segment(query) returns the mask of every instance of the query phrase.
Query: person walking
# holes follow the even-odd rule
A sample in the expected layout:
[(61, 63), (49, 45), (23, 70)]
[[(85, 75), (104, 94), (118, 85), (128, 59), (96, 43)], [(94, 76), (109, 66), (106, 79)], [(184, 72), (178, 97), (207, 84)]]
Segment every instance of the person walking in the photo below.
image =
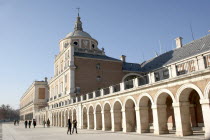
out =
[(71, 130), (72, 124), (70, 119), (68, 119), (68, 126), (67, 135), (69, 131), (71, 136)]
[(36, 120), (34, 118), (33, 121), (33, 125), (35, 129), (36, 124)]
[(14, 122), (14, 125), (16, 125), (16, 119)]
[(43, 121), (44, 129), (45, 127), (46, 121), (44, 119)]
[(29, 121), (29, 129), (31, 126), (32, 121), (30, 119)]
[(75, 130), (77, 135), (77, 121), (75, 119), (73, 122), (73, 126), (72, 135), (74, 132), (74, 128)]
[(48, 117), (47, 123), (47, 127), (50, 127), (50, 121)]
[(25, 128), (27, 128), (27, 124), (28, 124), (27, 120), (25, 120)]

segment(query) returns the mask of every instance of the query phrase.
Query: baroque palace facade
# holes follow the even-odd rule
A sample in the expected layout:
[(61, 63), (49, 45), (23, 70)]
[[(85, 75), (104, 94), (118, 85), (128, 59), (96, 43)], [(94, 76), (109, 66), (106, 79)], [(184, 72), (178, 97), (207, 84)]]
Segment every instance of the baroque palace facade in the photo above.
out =
[[(59, 43), (60, 53), (55, 57), (54, 66), (54, 77), (48, 81), (48, 89), (46, 93), (49, 98), (45, 98), (46, 106), (34, 111), (33, 116), (41, 125), (43, 120), (51, 119), (51, 126), (66, 127), (68, 117), (72, 120), (76, 119), (78, 123), (78, 127), (82, 129), (89, 129), (109, 131), (137, 132), (138, 133), (153, 133), (157, 135), (166, 134), (170, 131), (175, 133), (178, 136), (184, 136), (191, 135), (197, 130), (204, 132), (205, 138), (210, 138), (210, 51), (210, 35), (208, 35), (184, 45), (183, 46), (181, 37), (176, 38), (176, 47), (175, 49), (155, 57), (140, 64), (126, 62), (125, 56), (121, 55), (121, 60), (116, 59), (105, 55), (104, 49), (99, 49), (97, 40), (93, 39), (89, 34), (83, 31), (82, 24), (78, 15), (75, 25), (74, 31), (70, 33), (63, 39)], [(24, 95), (21, 99), (20, 104), (25, 97)]]

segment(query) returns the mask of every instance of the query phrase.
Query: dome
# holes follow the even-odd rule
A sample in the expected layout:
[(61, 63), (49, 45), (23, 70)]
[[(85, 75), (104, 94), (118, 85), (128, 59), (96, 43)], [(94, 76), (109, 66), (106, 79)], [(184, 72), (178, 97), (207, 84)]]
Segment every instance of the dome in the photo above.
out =
[(70, 32), (70, 33), (65, 36), (67, 37), (87, 37), (91, 38), (91, 36), (86, 32), (80, 30), (76, 30), (72, 32)]

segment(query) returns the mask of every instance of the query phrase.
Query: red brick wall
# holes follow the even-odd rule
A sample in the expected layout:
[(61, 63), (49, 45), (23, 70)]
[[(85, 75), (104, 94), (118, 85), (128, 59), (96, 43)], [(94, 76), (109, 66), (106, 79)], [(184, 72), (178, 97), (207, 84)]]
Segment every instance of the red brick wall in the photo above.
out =
[[(75, 74), (75, 85), (76, 87), (80, 87), (80, 93), (86, 93), (91, 92), (95, 90), (100, 88), (104, 88), (114, 84), (120, 83), (122, 79), (122, 78), (126, 73), (122, 71), (122, 62), (108, 61), (94, 59), (90, 59), (84, 58), (75, 57), (75, 63), (76, 67)], [(100, 76), (102, 80), (98, 81), (96, 80), (97, 76)], [(98, 69), (96, 68), (96, 64), (100, 64), (100, 69)]]

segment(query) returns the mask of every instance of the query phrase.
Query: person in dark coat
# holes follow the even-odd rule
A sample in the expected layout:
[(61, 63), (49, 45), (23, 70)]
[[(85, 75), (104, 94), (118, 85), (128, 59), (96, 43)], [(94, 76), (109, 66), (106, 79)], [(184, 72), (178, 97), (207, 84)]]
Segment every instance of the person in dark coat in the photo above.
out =
[(72, 135), (74, 132), (74, 128), (75, 130), (77, 135), (77, 121), (75, 119), (73, 122), (73, 126)]
[(31, 126), (32, 121), (30, 119), (29, 121), (29, 129)]
[(27, 120), (25, 120), (25, 128), (27, 128), (27, 124), (28, 124)]
[(14, 122), (14, 125), (16, 125), (16, 119)]
[(68, 126), (67, 135), (69, 131), (71, 136), (71, 130), (72, 124), (70, 119), (68, 119)]
[(33, 123), (34, 129), (36, 125), (36, 120), (34, 118)]
[(50, 127), (50, 121), (48, 117), (47, 123), (47, 127)]

